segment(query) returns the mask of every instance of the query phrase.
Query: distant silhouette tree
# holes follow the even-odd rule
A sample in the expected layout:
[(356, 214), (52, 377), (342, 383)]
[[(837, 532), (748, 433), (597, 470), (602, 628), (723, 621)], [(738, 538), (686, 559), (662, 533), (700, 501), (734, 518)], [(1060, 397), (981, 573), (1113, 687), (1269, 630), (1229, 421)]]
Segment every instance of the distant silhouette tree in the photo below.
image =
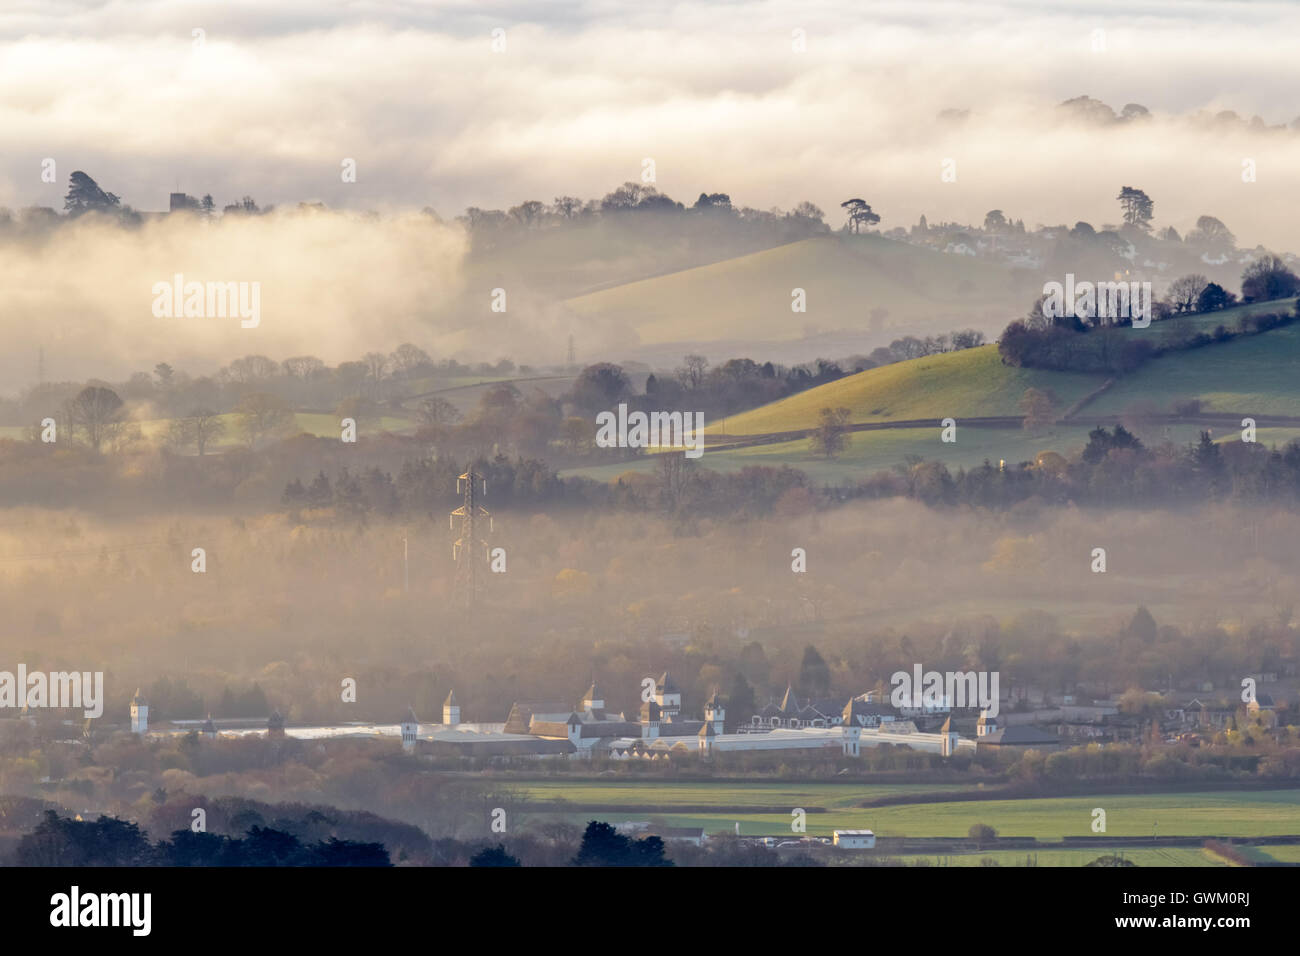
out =
[(502, 843), (494, 847), (485, 848), (470, 858), (469, 867), (521, 867), (519, 859), (509, 854)]
[(869, 226), (881, 222), (881, 217), (873, 211), (870, 205), (860, 198), (854, 198), (841, 203), (841, 207), (846, 210), (851, 230), (855, 234), (860, 232), (863, 225)]
[(69, 190), (65, 197), (65, 211), (74, 216), (93, 211), (105, 212), (117, 209), (120, 204), (119, 197), (101, 189), (92, 177), (81, 171), (75, 171), (71, 174)]
[(1121, 205), (1123, 217), (1126, 224), (1144, 230), (1148, 230), (1153, 216), (1154, 203), (1143, 190), (1125, 185), (1117, 198)]
[(1180, 313), (1195, 311), (1201, 293), (1209, 283), (1206, 277), (1200, 274), (1189, 274), (1172, 281), (1168, 291), (1168, 299), (1175, 312)]
[(1237, 300), (1235, 294), (1229, 292), (1217, 283), (1210, 282), (1204, 287), (1198, 297), (1196, 305), (1196, 311), (1202, 313), (1221, 310), (1230, 306)]
[(663, 840), (656, 836), (651, 836), (641, 840), (633, 840), (617, 832), (611, 825), (597, 821), (591, 821), (586, 828), (579, 850), (573, 861), (573, 866), (672, 866), (673, 862), (665, 858)]
[(799, 676), (799, 688), (806, 694), (810, 696), (824, 696), (830, 692), (830, 668), (824, 659), (814, 646), (810, 644), (805, 647), (802, 658)]
[(1246, 303), (1271, 300), (1296, 295), (1300, 287), (1300, 279), (1277, 255), (1267, 254), (1248, 264), (1242, 274), (1242, 300)]
[(823, 408), (820, 412), (820, 422), (810, 435), (809, 444), (810, 450), (815, 454), (823, 455), (829, 459), (842, 452), (848, 443), (849, 419), (852, 412), (846, 408)]
[(87, 386), (68, 403), (66, 410), (69, 421), (73, 429), (81, 432), (88, 444), (97, 452), (114, 426), (123, 420), (123, 401), (112, 389), (96, 386)]

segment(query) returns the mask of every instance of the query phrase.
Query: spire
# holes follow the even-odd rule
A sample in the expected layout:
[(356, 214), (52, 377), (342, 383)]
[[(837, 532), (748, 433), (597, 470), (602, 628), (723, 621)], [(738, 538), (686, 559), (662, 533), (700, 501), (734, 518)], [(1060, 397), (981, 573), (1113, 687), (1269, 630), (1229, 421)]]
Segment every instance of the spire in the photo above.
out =
[(784, 696), (780, 707), (781, 711), (786, 713), (795, 712), (799, 710), (797, 699), (795, 696), (792, 685), (788, 685), (787, 690)]
[(951, 714), (945, 721), (941, 728), (940, 733), (944, 735), (948, 735), (954, 733), (951, 726)]
[(413, 706), (408, 705), (408, 709), (403, 722), (418, 724), (419, 721), (413, 709)]
[(450, 691), (444, 703), (444, 707), (451, 706), (458, 706), (456, 700), (454, 696), (454, 690)]

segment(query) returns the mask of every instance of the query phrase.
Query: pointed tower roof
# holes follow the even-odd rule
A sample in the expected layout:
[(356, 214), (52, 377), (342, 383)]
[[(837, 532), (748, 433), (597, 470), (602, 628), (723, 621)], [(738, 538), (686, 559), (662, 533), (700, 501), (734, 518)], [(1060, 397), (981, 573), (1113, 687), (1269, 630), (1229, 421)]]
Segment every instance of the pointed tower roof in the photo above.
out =
[(679, 694), (680, 690), (666, 670), (659, 679), (657, 689), (661, 693), (668, 693)]
[(593, 682), (585, 694), (582, 700), (604, 700), (603, 696), (600, 692), (596, 682), (593, 678)]
[(657, 702), (653, 700), (642, 703), (640, 714), (642, 722), (660, 721), (661, 717), (661, 711)]
[(946, 735), (950, 734), (954, 732), (951, 726), (951, 716), (949, 716), (942, 725), (940, 733)]
[(977, 726), (987, 726), (991, 724), (996, 725), (997, 721), (996, 717), (989, 716), (986, 710), (981, 712), (980, 716), (977, 722)]
[(704, 738), (709, 738), (716, 737), (716, 733), (713, 722), (709, 721), (706, 721), (701, 728), (698, 734), (699, 737)]
[(454, 690), (448, 692), (449, 693), (444, 703), (444, 707), (449, 706), (458, 706), (457, 702), (454, 696)]
[(418, 718), (415, 713), (412, 706), (408, 706), (408, 708), (403, 721), (405, 723), (413, 723), (418, 724), (419, 722)]
[(788, 684), (787, 689), (783, 698), (780, 708), (782, 712), (794, 712), (799, 710), (797, 699), (794, 693), (792, 685)]
[(706, 707), (716, 710), (722, 708), (723, 703), (719, 696), (719, 690), (715, 687), (710, 697), (706, 702)]
[(147, 705), (147, 700), (142, 695), (141, 690), (138, 686), (131, 701), (132, 704), (139, 705)]

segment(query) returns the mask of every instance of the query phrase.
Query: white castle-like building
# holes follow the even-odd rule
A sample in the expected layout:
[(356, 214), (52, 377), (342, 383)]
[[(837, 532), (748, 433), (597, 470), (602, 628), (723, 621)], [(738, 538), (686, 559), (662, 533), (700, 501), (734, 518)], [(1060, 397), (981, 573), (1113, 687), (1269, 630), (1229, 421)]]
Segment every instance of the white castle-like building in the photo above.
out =
[[(767, 751), (832, 753), (847, 757), (861, 757), (863, 749), (888, 744), (949, 757), (963, 751), (973, 752), (980, 737), (997, 742), (998, 721), (984, 713), (977, 722), (977, 739), (961, 738), (948, 718), (938, 733), (920, 733), (912, 721), (899, 719), (864, 694), (838, 706), (832, 699), (800, 702), (789, 688), (780, 706), (770, 705), (741, 726), (742, 732), (726, 732), (726, 705), (715, 688), (702, 707), (703, 719), (683, 718), (683, 694), (669, 672), (645, 679), (645, 696), (633, 719), (610, 709), (595, 679), (575, 706), (560, 700), (516, 700), (503, 724), (464, 723), (461, 708), (453, 690), (443, 702), (442, 724), (422, 724), (411, 706), (395, 725), (352, 724), (288, 728), (277, 710), (264, 729), (228, 726), (219, 735), (233, 736), (258, 733), (299, 739), (399, 737), (403, 751), (484, 758), (536, 758), (558, 756), (580, 759), (667, 759), (690, 755), (706, 759), (718, 754)], [(138, 690), (130, 705), (131, 732), (148, 734), (148, 705)], [(205, 721), (175, 721), (166, 733), (182, 733), (194, 728), (210, 739), (219, 734), (210, 717)]]

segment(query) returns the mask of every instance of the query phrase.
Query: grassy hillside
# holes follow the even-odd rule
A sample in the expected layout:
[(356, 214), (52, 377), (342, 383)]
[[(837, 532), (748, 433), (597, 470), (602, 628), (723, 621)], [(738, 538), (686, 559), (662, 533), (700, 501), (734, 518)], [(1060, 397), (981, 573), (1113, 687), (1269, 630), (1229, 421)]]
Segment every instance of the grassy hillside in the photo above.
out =
[(984, 347), (911, 360), (862, 372), (712, 424), (706, 429), (709, 434), (753, 435), (815, 427), (821, 408), (849, 407), (853, 423), (932, 418), (936, 423), (943, 418), (1020, 415), (1019, 403), (1027, 387), (1049, 388), (1056, 394), (1062, 410), (1104, 383), (1104, 376), (1015, 368), (1003, 365), (993, 344)]
[[(1104, 383), (1105, 376), (1003, 366), (994, 344), (979, 348), (922, 358), (869, 370), (709, 425), (709, 434), (750, 435), (814, 428), (822, 407), (849, 407), (853, 423), (930, 418), (1019, 415), (1019, 401), (1028, 387), (1052, 390), (1062, 411)], [(1086, 415), (1113, 415), (1142, 410), (1170, 412), (1177, 401), (1199, 397), (1206, 411), (1300, 416), (1300, 383), (1293, 370), (1300, 357), (1300, 324), (1217, 344), (1165, 354), (1123, 377), (1086, 407)], [(1129, 329), (1125, 334), (1167, 337), (1211, 330), (1220, 323), (1233, 328), (1247, 312), (1289, 311), (1290, 301), (1252, 305), (1217, 313), (1156, 323), (1148, 329)]]
[(1149, 405), (1166, 411), (1179, 399), (1200, 398), (1205, 411), (1300, 416), (1300, 381), (1295, 370), (1300, 359), (1300, 325), (1293, 325), (1257, 335), (1242, 337), (1231, 342), (1166, 355), (1146, 363), (1135, 373), (1125, 377), (1087, 408), (1089, 412), (1104, 415)]
[[(884, 328), (912, 325), (944, 331), (964, 324), (988, 328), (1004, 324), (1008, 315), (1023, 311), (1026, 298), (1033, 296), (1023, 276), (1015, 276), (1007, 266), (962, 256), (943, 254), (874, 236), (835, 235), (796, 242), (704, 266), (622, 285), (566, 300), (567, 306), (576, 313), (616, 324), (631, 324), (644, 344), (729, 338), (796, 339), (813, 332), (840, 329), (869, 330), (873, 309), (887, 309)], [(792, 289), (805, 289), (807, 312), (791, 312)]]

